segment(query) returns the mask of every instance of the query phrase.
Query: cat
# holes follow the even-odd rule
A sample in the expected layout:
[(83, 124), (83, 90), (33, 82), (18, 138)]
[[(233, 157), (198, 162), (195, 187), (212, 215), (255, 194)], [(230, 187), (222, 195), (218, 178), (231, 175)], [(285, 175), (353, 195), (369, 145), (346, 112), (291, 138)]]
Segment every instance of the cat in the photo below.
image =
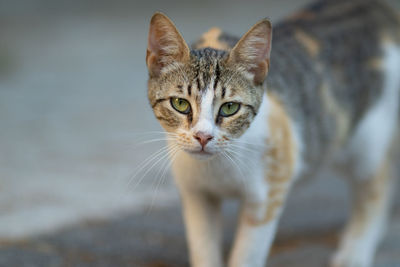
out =
[(272, 39), (272, 26), (268, 19), (259, 20), (240, 40), (214, 27), (190, 48), (169, 18), (161, 13), (155, 13), (151, 18), (146, 59), (149, 74), (148, 87), (148, 98), (156, 117), (168, 135), (168, 145), (174, 153), (172, 167), (175, 180), (181, 195), (191, 266), (198, 267), (214, 267), (225, 266), (221, 251), (221, 202), (226, 198), (238, 198), (241, 204), (237, 233), (226, 265), (230, 267), (254, 267), (265, 266), (286, 199), (295, 180), (311, 176), (320, 166), (330, 166), (346, 174), (353, 190), (353, 212), (340, 241), (338, 250), (330, 262), (333, 267), (372, 267), (374, 255), (384, 232), (392, 193), (393, 174), (389, 155), (395, 143), (399, 119), (400, 83), (400, 19), (382, 0), (323, 0), (314, 3), (274, 27)]

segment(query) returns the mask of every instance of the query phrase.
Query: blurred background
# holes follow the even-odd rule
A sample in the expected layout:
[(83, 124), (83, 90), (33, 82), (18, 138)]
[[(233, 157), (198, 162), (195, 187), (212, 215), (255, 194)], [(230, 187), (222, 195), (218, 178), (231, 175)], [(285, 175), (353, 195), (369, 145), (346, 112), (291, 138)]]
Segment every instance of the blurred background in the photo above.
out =
[[(164, 1), (160, 0), (138, 1), (117, 0), (113, 1), (27, 0), (0, 0), (0, 266), (187, 266), (186, 251), (179, 205), (179, 197), (167, 170), (162, 180), (157, 179), (169, 166), (162, 160), (157, 164), (143, 165), (147, 158), (164, 146), (163, 141), (148, 143), (147, 140), (160, 138), (161, 128), (153, 115), (146, 96), (147, 73), (145, 59), (148, 25), (151, 15), (156, 11), (164, 11), (174, 22), (189, 43), (214, 25), (239, 36), (244, 33), (259, 19), (269, 17), (274, 23), (311, 1), (307, 0), (253, 1)], [(347, 189), (341, 180), (327, 173), (312, 183), (300, 184), (292, 194), (281, 224), (279, 235), (271, 260), (271, 266), (324, 266), (335, 245), (338, 230), (343, 224), (348, 212)], [(394, 217), (390, 226), (390, 232), (378, 254), (377, 266), (400, 266), (400, 211), (398, 203), (394, 208)], [(227, 220), (226, 251), (229, 247), (235, 216), (235, 203), (225, 207)], [(393, 7), (400, 8), (400, 1), (392, 0)]]

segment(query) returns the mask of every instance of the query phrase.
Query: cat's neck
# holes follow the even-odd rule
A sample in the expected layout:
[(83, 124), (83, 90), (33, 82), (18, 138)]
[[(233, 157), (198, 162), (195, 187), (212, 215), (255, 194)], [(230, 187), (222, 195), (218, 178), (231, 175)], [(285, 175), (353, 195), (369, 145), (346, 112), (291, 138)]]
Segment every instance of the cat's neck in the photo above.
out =
[(269, 130), (267, 121), (270, 114), (270, 99), (266, 93), (264, 93), (262, 102), (259, 109), (258, 113), (248, 129), (245, 132), (237, 141), (241, 143), (246, 146), (250, 147), (255, 150), (264, 150), (266, 142), (268, 138), (268, 134)]

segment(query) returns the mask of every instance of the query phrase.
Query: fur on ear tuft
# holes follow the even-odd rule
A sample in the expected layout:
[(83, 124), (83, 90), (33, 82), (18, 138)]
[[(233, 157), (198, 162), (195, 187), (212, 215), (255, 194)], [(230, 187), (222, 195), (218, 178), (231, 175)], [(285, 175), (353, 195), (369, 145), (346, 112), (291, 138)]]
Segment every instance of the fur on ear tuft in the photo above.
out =
[(253, 76), (253, 82), (257, 85), (262, 84), (267, 75), (269, 67), (272, 36), (272, 27), (271, 22), (267, 19), (263, 19), (252, 27), (237, 43), (230, 53), (228, 60), (229, 64), (237, 65), (244, 68), (244, 69)]
[(185, 41), (170, 19), (160, 12), (156, 12), (151, 19), (148, 40), (146, 59), (148, 69), (151, 76), (158, 76), (164, 67), (179, 63), (183, 63), (189, 59), (190, 51)]

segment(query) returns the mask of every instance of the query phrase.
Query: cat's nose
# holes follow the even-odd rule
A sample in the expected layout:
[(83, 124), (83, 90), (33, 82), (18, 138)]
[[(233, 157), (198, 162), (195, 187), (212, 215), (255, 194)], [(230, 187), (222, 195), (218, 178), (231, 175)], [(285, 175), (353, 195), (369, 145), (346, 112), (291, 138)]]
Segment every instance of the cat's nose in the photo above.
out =
[(213, 139), (213, 136), (209, 134), (202, 132), (196, 132), (198, 133), (194, 134), (194, 138), (200, 143), (203, 149), (204, 149), (204, 148), (209, 141)]

